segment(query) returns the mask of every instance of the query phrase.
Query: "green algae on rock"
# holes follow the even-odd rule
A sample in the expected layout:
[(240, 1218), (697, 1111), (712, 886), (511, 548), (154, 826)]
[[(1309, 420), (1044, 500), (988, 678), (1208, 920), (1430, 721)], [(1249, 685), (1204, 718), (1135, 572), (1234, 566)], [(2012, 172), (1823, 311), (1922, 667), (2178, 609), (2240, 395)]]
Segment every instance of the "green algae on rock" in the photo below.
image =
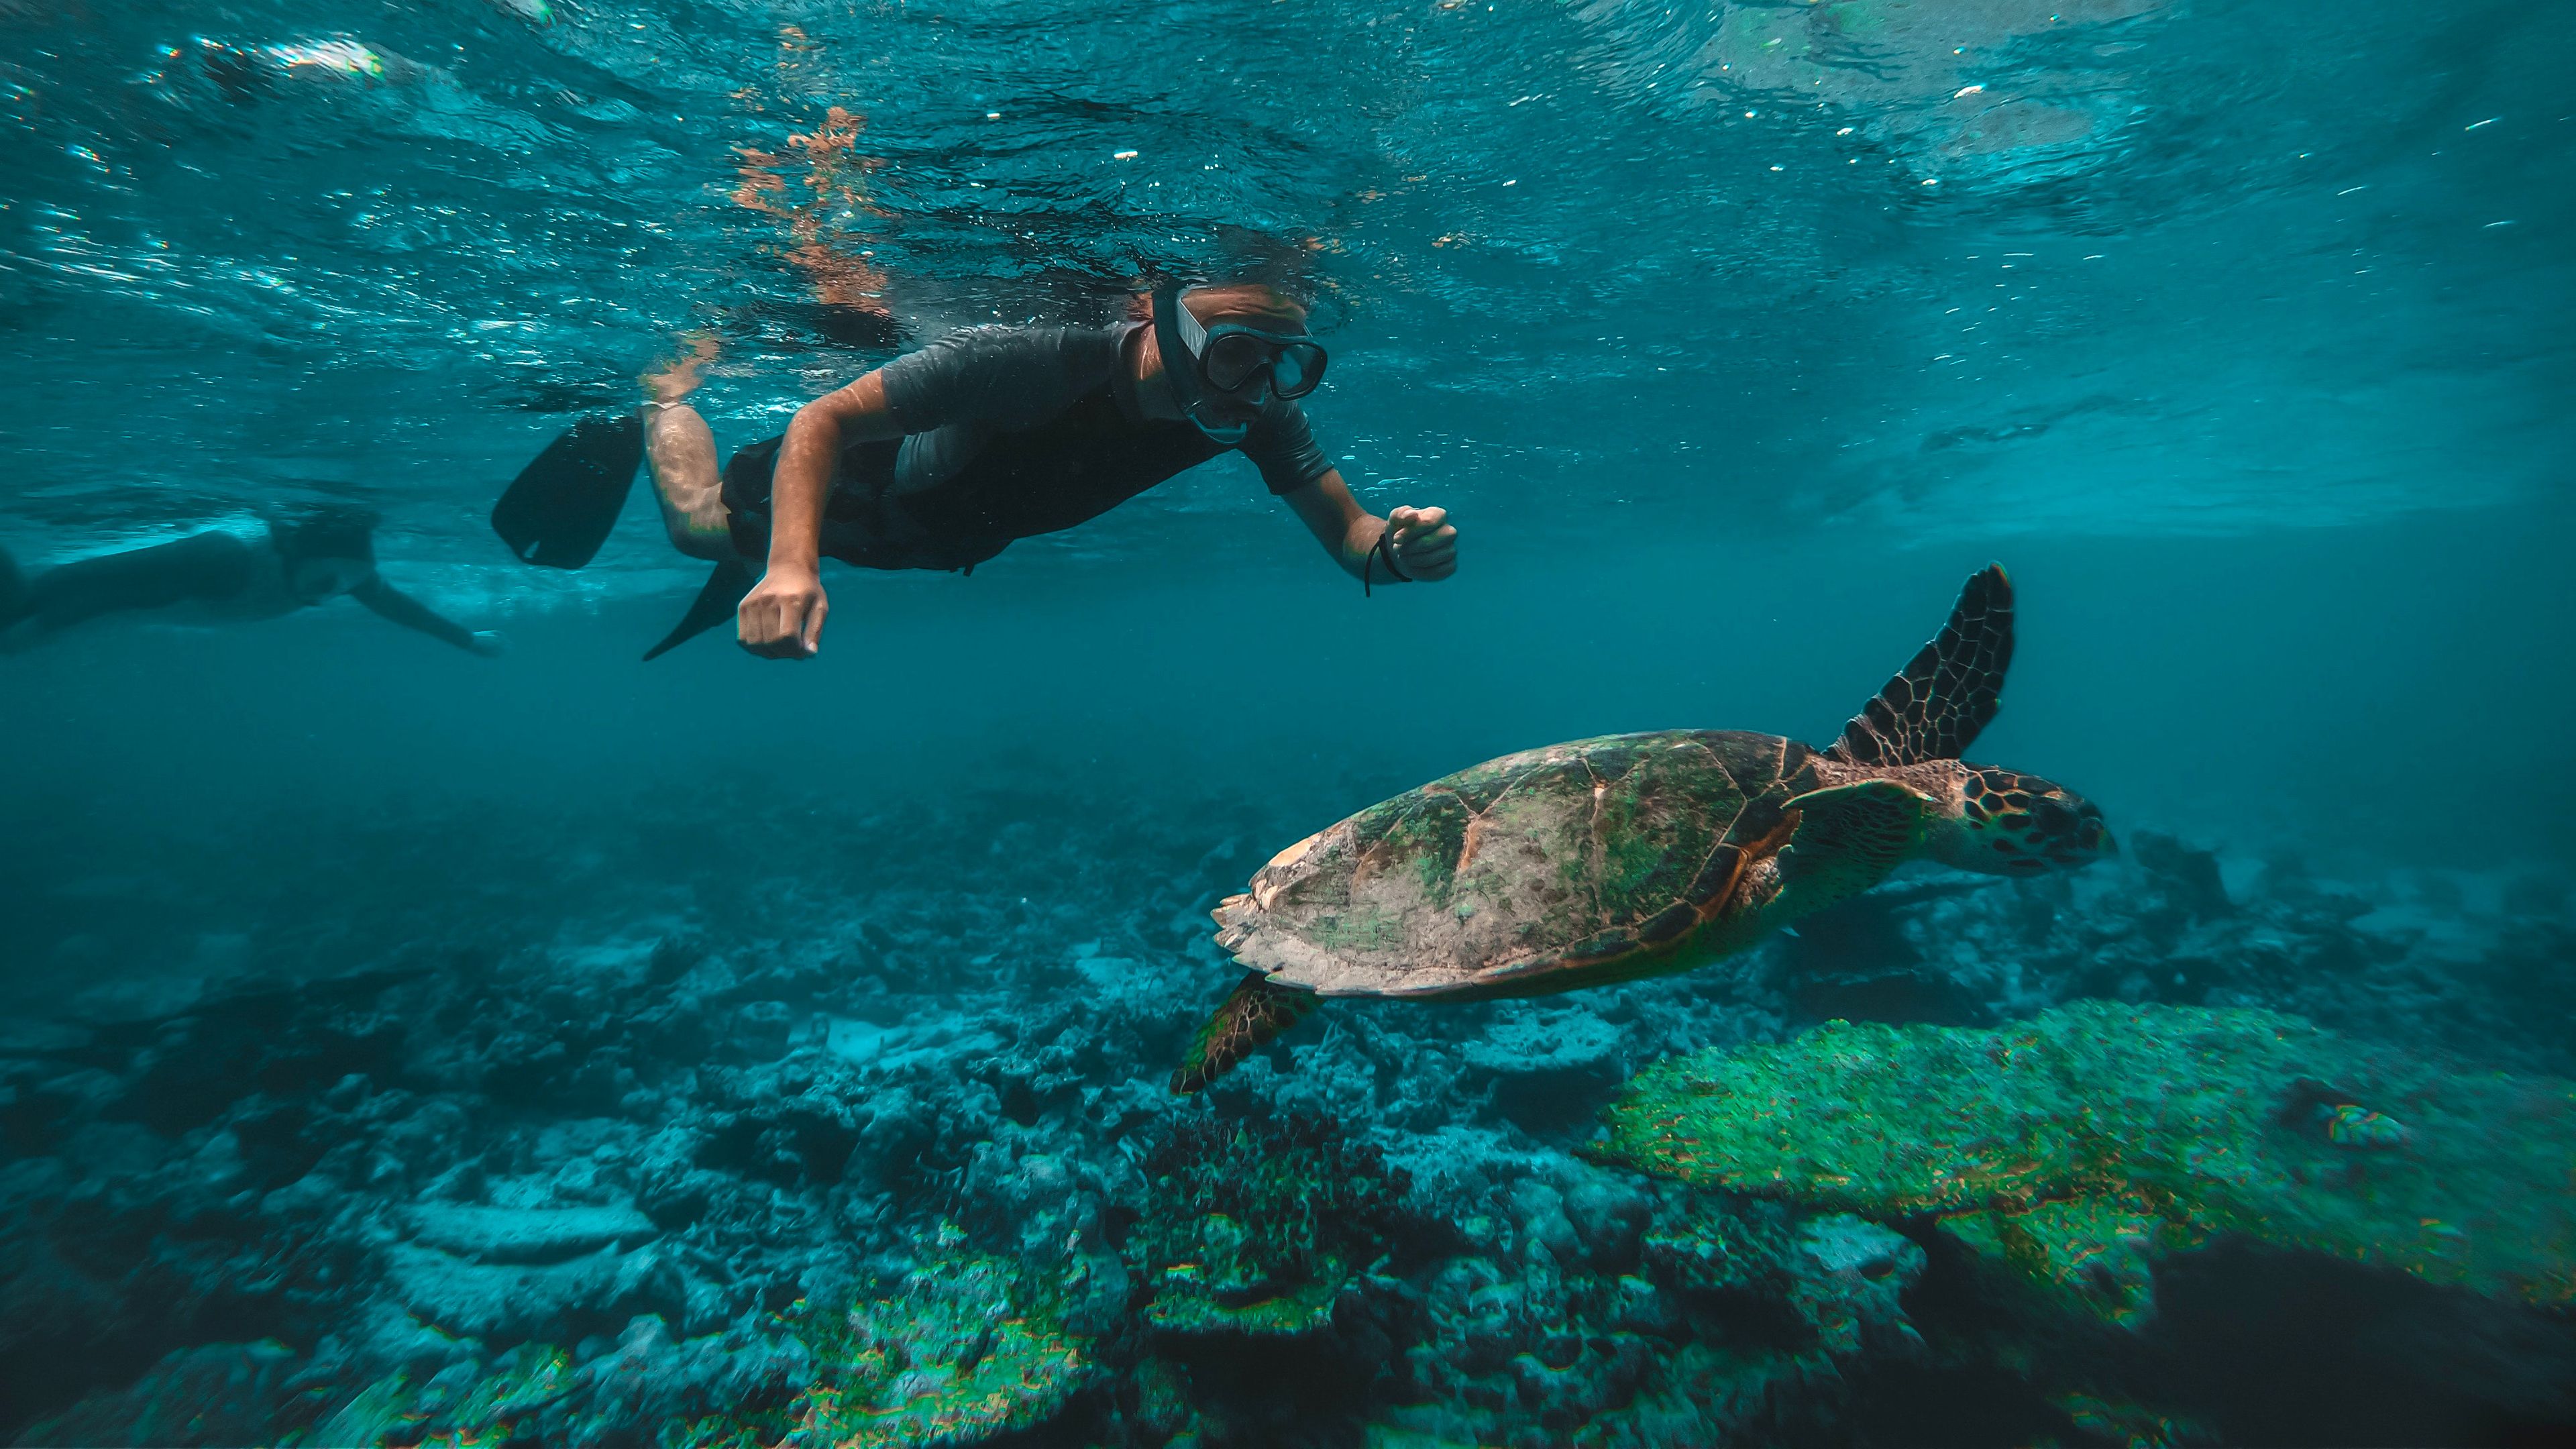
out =
[(2346, 1039), (2281, 1013), (2091, 1002), (1992, 1030), (1829, 1023), (1793, 1042), (1695, 1054), (1649, 1068), (1611, 1112), (1602, 1157), (1700, 1185), (1761, 1193), (1882, 1218), (1931, 1216), (1960, 1241), (2113, 1321), (2134, 1325), (2153, 1310), (2151, 1263), (2223, 1232), (2397, 1269), (2427, 1281), (2553, 1306), (2576, 1299), (2576, 1082), (2469, 1071)]
[(1184, 1335), (1297, 1336), (1327, 1328), (1344, 1286), (1384, 1256), (1397, 1223), (1407, 1178), (1367, 1145), (1352, 1141), (1326, 1119), (1292, 1116), (1260, 1122), (1185, 1121), (1143, 1164), (1154, 1194), (1128, 1237), (1126, 1251), (1153, 1295), (1145, 1317), (1159, 1331)]
[(522, 1437), (527, 1421), (568, 1393), (574, 1376), (569, 1356), (554, 1345), (531, 1343), (510, 1350), (478, 1371), (468, 1364), (462, 1372), (441, 1372), (422, 1382), (399, 1370), (365, 1386), (305, 1434), (288, 1434), (280, 1442), (289, 1446), (417, 1445), (432, 1449), (466, 1445), (507, 1443)]
[(817, 1379), (788, 1407), (786, 1432), (772, 1442), (780, 1449), (922, 1449), (971, 1444), (1043, 1424), (1059, 1414), (1092, 1374), (1087, 1354), (1037, 1294), (1024, 1292), (1011, 1265), (979, 1254), (938, 1257), (915, 1271), (892, 1296), (861, 1299), (836, 1318), (815, 1321), (806, 1334), (815, 1352)]
[(2215, 1432), (2195, 1421), (2170, 1415), (2129, 1401), (2080, 1392), (2066, 1392), (2055, 1397), (2054, 1404), (2076, 1428), (2097, 1441), (2127, 1449), (2182, 1449), (2186, 1446), (2212, 1445), (2222, 1442)]
[(1338, 1258), (1324, 1254), (1284, 1280), (1279, 1266), (1264, 1260), (1253, 1248), (1254, 1239), (1232, 1216), (1211, 1212), (1200, 1218), (1198, 1244), (1186, 1259), (1164, 1264), (1145, 1317), (1156, 1329), (1177, 1333), (1235, 1333), (1256, 1336), (1297, 1336), (1329, 1326), (1333, 1306), (1351, 1274)]
[[(1025, 1292), (1016, 1269), (999, 1260), (967, 1252), (940, 1255), (913, 1271), (894, 1291), (829, 1311), (804, 1304), (773, 1320), (774, 1332), (801, 1345), (811, 1376), (789, 1397), (665, 1423), (657, 1441), (666, 1449), (934, 1449), (975, 1444), (1042, 1425), (1060, 1414), (1093, 1374), (1082, 1341), (1059, 1323), (1044, 1292)], [(281, 1440), (284, 1444), (446, 1446), (550, 1441), (561, 1429), (538, 1419), (583, 1377), (566, 1353), (551, 1345), (528, 1343), (479, 1368), (468, 1359), (420, 1383), (400, 1371), (369, 1384), (324, 1417), (313, 1431)]]

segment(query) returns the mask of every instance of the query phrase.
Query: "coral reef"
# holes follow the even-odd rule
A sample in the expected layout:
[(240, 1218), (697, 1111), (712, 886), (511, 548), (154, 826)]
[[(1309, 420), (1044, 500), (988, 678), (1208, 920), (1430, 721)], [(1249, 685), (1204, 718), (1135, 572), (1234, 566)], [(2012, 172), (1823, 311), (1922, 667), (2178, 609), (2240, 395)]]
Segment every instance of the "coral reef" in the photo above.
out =
[(818, 1449), (921, 1449), (978, 1442), (1042, 1424), (1061, 1413), (1090, 1372), (1080, 1345), (1046, 1307), (1017, 1285), (1013, 1266), (982, 1255), (934, 1257), (889, 1296), (865, 1298), (834, 1316), (817, 1314), (806, 1336), (817, 1366), (817, 1376), (786, 1409), (784, 1435), (757, 1434), (758, 1425), (701, 1424), (689, 1443), (708, 1446), (739, 1441), (748, 1430), (759, 1443)]
[(1402, 1221), (1408, 1178), (1368, 1145), (1351, 1141), (1327, 1119), (1300, 1115), (1270, 1124), (1195, 1118), (1181, 1120), (1141, 1164), (1151, 1193), (1125, 1247), (1152, 1299), (1146, 1313), (1154, 1327), (1173, 1332), (1296, 1335), (1326, 1327), (1340, 1292), (1354, 1274), (1381, 1267)]
[(1928, 1214), (1959, 1239), (2123, 1323), (2152, 1311), (2152, 1262), (2221, 1232), (2396, 1268), (2428, 1281), (2555, 1306), (2576, 1298), (2576, 1082), (2463, 1071), (2349, 1040), (2277, 1012), (2080, 1003), (1993, 1031), (1830, 1023), (1794, 1041), (1662, 1062), (1640, 1076), (1611, 1116), (1602, 1156), (1705, 1186), (1765, 1193), (1894, 1220)]
[[(424, 804), (314, 840), (309, 819), (281, 820), (309, 874), (258, 869), (291, 851), (255, 820), (210, 828), (200, 856), (168, 841), (150, 876), (105, 874), (131, 846), (74, 822), (27, 824), (26, 908), (0, 923), (30, 962), (0, 1028), (0, 1437), (35, 1443), (926, 1443), (1268, 1449), (1351, 1444), (1696, 1449), (1714, 1442), (2114, 1441), (2197, 1423), (2224, 1440), (2280, 1441), (2283, 1421), (2437, 1443), (2576, 1421), (2575, 1344), (2558, 1317), (2432, 1280), (2505, 1284), (2475, 1215), (2429, 1212), (2470, 1237), (2374, 1241), (2366, 1259), (2245, 1257), (2246, 1230), (2105, 1190), (1942, 1198), (1895, 1158), (1873, 1171), (1948, 1216), (1942, 1229), (1852, 1198), (1795, 1201), (1642, 1174), (1583, 1155), (1632, 1063), (1791, 1039), (1813, 1018), (1872, 1014), (2013, 1032), (2075, 996), (2295, 1011), (2339, 1030), (2278, 1038), (2358, 1065), (2279, 1067), (2322, 1084), (2289, 1123), (2241, 1122), (2255, 1175), (2292, 1160), (2371, 1182), (2435, 1161), (2509, 1213), (2554, 1119), (2492, 1117), (2538, 1073), (2571, 1074), (2568, 898), (2544, 877), (2399, 874), (2352, 883), (2178, 844), (2065, 884), (1912, 877), (1714, 971), (1529, 1003), (1354, 1008), (1261, 1050), (1195, 1102), (1169, 1099), (1161, 1078), (1230, 972), (1208, 944), (1205, 909), (1289, 823), (1240, 800), (1172, 807), (1167, 790), (1072, 800), (1059, 784), (871, 813), (802, 798), (716, 812), (648, 797), (599, 816), (529, 822)], [(2385, 1041), (2452, 1046), (2523, 1076), (2405, 1076)], [(2311, 1346), (2316, 1375), (2240, 1346), (2242, 1323)], [(2115, 1322), (2123, 1273), (2157, 1304), (2135, 1332)], [(2272, 1238), (2367, 1234), (2321, 1209)], [(2397, 1247), (2425, 1253), (2422, 1278), (2366, 1268)], [(2172, 1104), (2240, 1124), (2225, 1093)], [(807, 869), (769, 873), (785, 840)]]

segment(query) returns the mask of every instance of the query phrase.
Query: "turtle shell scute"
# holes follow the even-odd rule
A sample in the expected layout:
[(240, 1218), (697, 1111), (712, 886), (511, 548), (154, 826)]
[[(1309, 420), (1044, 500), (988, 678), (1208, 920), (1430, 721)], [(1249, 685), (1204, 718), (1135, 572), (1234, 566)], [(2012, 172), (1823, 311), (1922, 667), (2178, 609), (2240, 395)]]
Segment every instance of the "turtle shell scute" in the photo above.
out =
[(1502, 757), (1379, 803), (1328, 828), (1254, 875), (1247, 908), (1220, 909), (1221, 945), (1282, 984), (1330, 995), (1454, 996), (1520, 994), (1553, 972), (1610, 973), (1613, 979), (1677, 968), (1743, 873), (1746, 841), (1772, 841), (1783, 818), (1779, 802), (1813, 783), (1812, 752), (1778, 736), (1675, 730), (1583, 741)]

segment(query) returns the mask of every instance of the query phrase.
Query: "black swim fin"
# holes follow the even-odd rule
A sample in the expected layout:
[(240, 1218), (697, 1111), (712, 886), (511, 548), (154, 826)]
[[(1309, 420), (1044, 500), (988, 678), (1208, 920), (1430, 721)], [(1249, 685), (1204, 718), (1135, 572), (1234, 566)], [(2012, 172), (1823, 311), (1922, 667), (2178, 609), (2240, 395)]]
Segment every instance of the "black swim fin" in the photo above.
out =
[(641, 417), (632, 412), (583, 418), (559, 436), (519, 474), (491, 511), (491, 525), (515, 555), (526, 562), (565, 569), (580, 569), (596, 555), (614, 526), (644, 455), (644, 427)]
[(718, 562), (678, 625), (642, 656), (647, 662), (708, 630), (734, 618), (739, 605), (757, 581), (750, 565), (738, 558)]

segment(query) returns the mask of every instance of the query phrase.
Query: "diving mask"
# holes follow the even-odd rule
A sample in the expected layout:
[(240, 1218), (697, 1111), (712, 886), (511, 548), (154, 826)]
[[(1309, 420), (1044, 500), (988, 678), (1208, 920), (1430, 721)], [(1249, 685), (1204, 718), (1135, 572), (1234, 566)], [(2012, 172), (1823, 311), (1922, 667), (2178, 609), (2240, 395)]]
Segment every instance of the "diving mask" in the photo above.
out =
[[(1210, 424), (1199, 415), (1208, 391), (1239, 402), (1258, 406), (1267, 396), (1290, 401), (1309, 395), (1321, 381), (1328, 358), (1324, 349), (1304, 332), (1281, 333), (1230, 322), (1205, 327), (1181, 302), (1179, 288), (1164, 288), (1154, 295), (1155, 324), (1166, 375), (1182, 414), (1212, 440), (1232, 446), (1248, 434), (1250, 423), (1228, 426)], [(1189, 360), (1187, 368), (1175, 364), (1180, 357)]]

